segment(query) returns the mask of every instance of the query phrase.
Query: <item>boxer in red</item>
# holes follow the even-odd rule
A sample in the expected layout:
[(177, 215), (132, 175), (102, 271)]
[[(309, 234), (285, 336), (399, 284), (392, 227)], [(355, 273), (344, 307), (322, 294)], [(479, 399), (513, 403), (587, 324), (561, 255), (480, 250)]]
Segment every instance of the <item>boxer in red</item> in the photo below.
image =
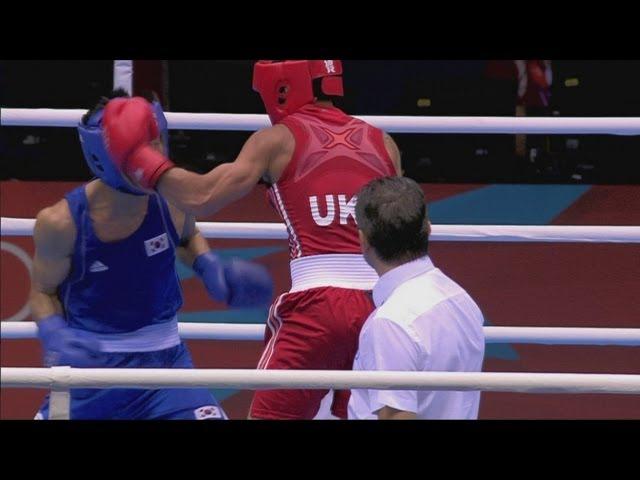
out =
[[(105, 130), (115, 165), (144, 188), (157, 189), (168, 201), (187, 212), (197, 215), (211, 214), (248, 193), (262, 179), (270, 185), (269, 200), (285, 222), (289, 235), (292, 289), (277, 298), (271, 307), (266, 330), (266, 345), (258, 366), (262, 369), (325, 369), (350, 370), (356, 353), (361, 326), (374, 308), (370, 293), (378, 275), (366, 263), (361, 255), (355, 216), (356, 193), (372, 179), (401, 174), (400, 153), (391, 137), (373, 126), (352, 117), (335, 107), (332, 100), (343, 95), (342, 66), (340, 60), (291, 60), (282, 62), (258, 61), (254, 68), (253, 87), (261, 96), (273, 126), (254, 133), (246, 142), (236, 160), (200, 175), (175, 167), (164, 155), (149, 147), (150, 133), (146, 126), (153, 115), (142, 101), (108, 105), (104, 117)], [(250, 419), (311, 419), (318, 413), (322, 400), (330, 392), (321, 390), (269, 390), (256, 392), (251, 408)], [(333, 394), (331, 410), (336, 417), (346, 418), (349, 391), (340, 391)]]

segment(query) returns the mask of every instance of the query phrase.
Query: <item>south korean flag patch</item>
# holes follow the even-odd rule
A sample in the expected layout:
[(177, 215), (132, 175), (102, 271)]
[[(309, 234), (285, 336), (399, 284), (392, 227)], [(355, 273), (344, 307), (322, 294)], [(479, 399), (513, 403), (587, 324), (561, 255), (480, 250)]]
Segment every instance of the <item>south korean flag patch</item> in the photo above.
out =
[(219, 408), (215, 406), (204, 406), (194, 410), (194, 413), (196, 420), (219, 419), (223, 419), (224, 417), (221, 412)]
[(169, 248), (169, 243), (168, 238), (166, 232), (160, 235), (150, 239), (144, 241), (146, 253), (148, 257), (153, 256), (166, 250)]

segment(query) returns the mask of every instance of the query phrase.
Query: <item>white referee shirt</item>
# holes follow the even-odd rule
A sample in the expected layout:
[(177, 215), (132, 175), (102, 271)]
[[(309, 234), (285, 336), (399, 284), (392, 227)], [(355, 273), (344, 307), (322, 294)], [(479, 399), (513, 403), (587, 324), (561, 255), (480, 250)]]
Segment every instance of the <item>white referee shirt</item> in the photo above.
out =
[[(466, 291), (433, 265), (429, 257), (425, 257), (402, 265), (382, 275), (374, 287), (373, 298), (377, 308), (368, 318), (360, 333), (358, 350), (352, 370), (375, 371), (452, 371), (481, 372), (485, 346), (482, 312)], [(377, 411), (385, 406), (416, 413), (418, 419), (477, 419), (480, 399), (480, 391), (414, 391), (353, 389), (348, 408), (349, 419), (375, 419)]]

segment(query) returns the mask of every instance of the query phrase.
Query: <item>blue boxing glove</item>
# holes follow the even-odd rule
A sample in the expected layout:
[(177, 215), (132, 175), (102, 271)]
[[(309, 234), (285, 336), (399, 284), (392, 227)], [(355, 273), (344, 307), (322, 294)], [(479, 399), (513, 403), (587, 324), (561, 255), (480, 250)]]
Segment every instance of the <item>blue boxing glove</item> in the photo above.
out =
[(224, 302), (233, 307), (252, 307), (265, 306), (270, 303), (273, 295), (273, 281), (265, 266), (235, 258), (228, 261), (223, 260), (211, 251), (198, 256), (193, 264), (193, 269), (201, 278), (210, 295), (214, 300)]
[(37, 321), (38, 333), (38, 337), (42, 344), (44, 352), (44, 364), (48, 367), (59, 365), (78, 367), (90, 367), (98, 355), (100, 348), (99, 341), (93, 338), (88, 334), (70, 328), (62, 316), (55, 314)]

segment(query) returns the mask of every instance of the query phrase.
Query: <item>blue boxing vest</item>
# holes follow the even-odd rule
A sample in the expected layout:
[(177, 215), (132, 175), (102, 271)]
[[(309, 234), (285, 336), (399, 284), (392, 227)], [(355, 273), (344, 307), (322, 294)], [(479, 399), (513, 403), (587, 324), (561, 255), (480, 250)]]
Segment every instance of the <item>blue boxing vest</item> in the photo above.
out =
[(89, 213), (88, 199), (83, 185), (68, 193), (65, 197), (77, 229), (77, 233), (70, 273), (57, 291), (70, 327), (98, 334), (126, 334), (140, 329), (160, 332), (164, 323), (176, 323), (176, 314), (183, 304), (182, 292), (175, 265), (176, 255), (175, 251), (179, 238), (169, 212), (166, 202), (158, 195), (149, 196), (147, 213), (140, 227), (128, 237), (119, 241), (104, 243), (96, 236)]

